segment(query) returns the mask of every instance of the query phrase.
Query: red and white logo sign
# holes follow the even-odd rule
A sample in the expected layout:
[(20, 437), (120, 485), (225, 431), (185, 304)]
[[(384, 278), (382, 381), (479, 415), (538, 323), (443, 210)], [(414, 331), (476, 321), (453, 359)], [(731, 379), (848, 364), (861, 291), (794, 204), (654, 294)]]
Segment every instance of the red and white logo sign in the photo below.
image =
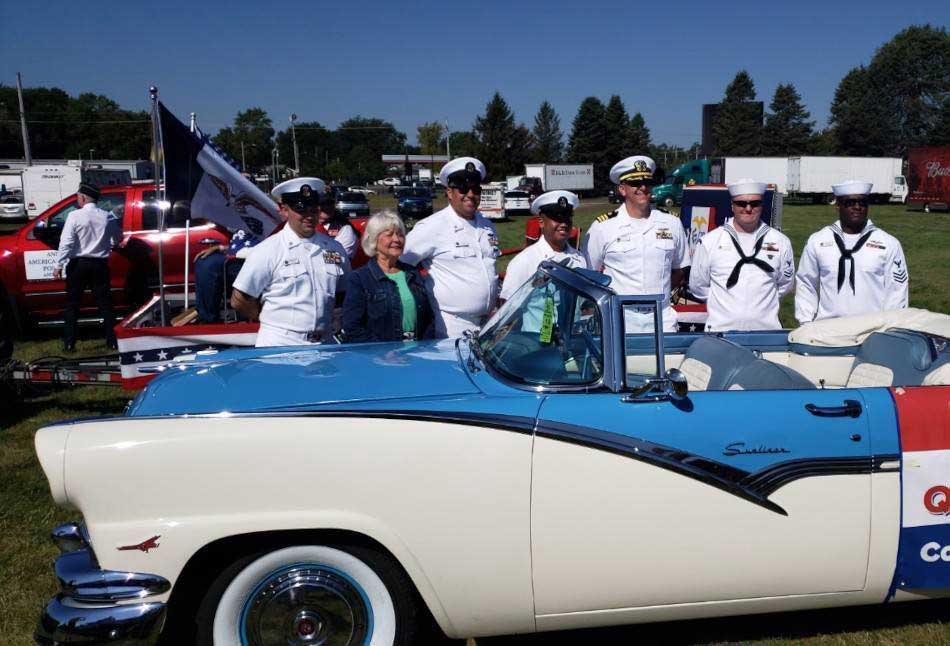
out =
[(950, 487), (938, 485), (928, 489), (924, 495), (924, 506), (931, 514), (940, 515), (950, 515)]

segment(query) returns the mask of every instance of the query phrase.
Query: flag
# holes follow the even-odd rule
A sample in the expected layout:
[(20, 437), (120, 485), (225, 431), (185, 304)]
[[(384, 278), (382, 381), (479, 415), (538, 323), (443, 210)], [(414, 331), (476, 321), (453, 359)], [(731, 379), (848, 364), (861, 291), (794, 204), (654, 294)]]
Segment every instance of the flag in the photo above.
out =
[(190, 201), (191, 215), (218, 223), (233, 231), (243, 230), (259, 238), (267, 237), (281, 221), (277, 205), (249, 179), (243, 176), (211, 142), (200, 131), (193, 133), (160, 102), (158, 106), (161, 132), (162, 151), (164, 159), (166, 200), (174, 207), (180, 201)]

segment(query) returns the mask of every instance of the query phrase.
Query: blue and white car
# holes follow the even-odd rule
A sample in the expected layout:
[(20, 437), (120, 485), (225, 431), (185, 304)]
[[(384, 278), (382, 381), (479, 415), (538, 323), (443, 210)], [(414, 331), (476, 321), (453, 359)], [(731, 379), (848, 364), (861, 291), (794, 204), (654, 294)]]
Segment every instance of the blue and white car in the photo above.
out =
[(208, 355), (190, 364), (174, 365), (142, 390), (122, 417), (52, 425), (37, 432), (36, 449), (56, 502), (76, 508), (83, 520), (55, 529), (61, 591), (45, 608), (36, 634), (40, 643), (98, 642), (147, 643), (163, 630), (180, 643), (249, 644), (411, 644), (429, 619), (453, 638), (934, 598), (950, 590), (950, 386), (950, 316), (916, 310), (810, 324), (797, 330), (732, 334), (625, 334), (629, 320), (662, 329), (662, 297), (617, 296), (603, 275), (546, 262), (476, 335), (442, 341), (241, 350)]

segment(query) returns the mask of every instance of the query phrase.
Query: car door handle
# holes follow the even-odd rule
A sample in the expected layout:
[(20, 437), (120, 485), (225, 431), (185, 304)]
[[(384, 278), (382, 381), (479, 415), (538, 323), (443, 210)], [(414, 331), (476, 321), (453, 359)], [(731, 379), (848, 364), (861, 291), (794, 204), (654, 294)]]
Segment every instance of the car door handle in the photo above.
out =
[(199, 239), (199, 244), (203, 245), (207, 245), (218, 244), (219, 242), (216, 238), (207, 237), (200, 240)]
[(856, 418), (860, 416), (863, 410), (859, 401), (849, 399), (845, 401), (843, 406), (820, 406), (810, 403), (805, 405), (806, 410), (813, 415), (821, 417), (849, 417)]

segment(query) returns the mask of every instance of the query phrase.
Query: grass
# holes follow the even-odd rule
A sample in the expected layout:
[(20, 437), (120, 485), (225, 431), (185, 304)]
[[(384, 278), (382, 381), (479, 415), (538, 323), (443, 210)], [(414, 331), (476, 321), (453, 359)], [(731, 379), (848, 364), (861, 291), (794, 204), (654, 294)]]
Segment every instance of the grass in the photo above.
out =
[[(54, 506), (33, 450), (33, 435), (41, 425), (79, 417), (120, 414), (131, 393), (104, 387), (61, 387), (12, 391), (0, 385), (0, 644), (32, 645), (31, 635), (40, 609), (57, 588), (51, 565), (57, 553), (47, 536), (54, 525), (77, 518), (75, 512)], [(674, 644), (719, 643), (847, 645), (950, 644), (950, 602), (925, 603), (684, 622), (525, 636), (470, 640), (478, 645), (597, 643), (601, 644), (654, 643)], [(950, 216), (907, 212), (901, 206), (874, 206), (871, 215), (876, 224), (898, 237), (904, 246), (910, 273), (911, 306), (950, 313), (950, 287), (946, 281), (950, 257)], [(835, 219), (830, 206), (786, 206), (783, 229), (799, 252), (809, 234)], [(45, 331), (18, 342), (14, 357), (23, 361), (58, 354), (60, 343), (56, 332)], [(525, 216), (497, 224), (501, 246), (507, 248), (523, 244)], [(596, 215), (614, 207), (603, 200), (587, 200), (580, 207), (574, 223), (586, 230)], [(95, 330), (82, 330), (77, 357), (107, 353), (104, 344), (95, 338)], [(386, 194), (370, 198), (373, 210), (396, 207), (393, 199)], [(782, 305), (782, 323), (792, 327), (792, 300), (789, 296)], [(444, 197), (436, 200), (435, 209), (445, 206)], [(498, 269), (503, 270), (510, 258), (502, 258)]]

